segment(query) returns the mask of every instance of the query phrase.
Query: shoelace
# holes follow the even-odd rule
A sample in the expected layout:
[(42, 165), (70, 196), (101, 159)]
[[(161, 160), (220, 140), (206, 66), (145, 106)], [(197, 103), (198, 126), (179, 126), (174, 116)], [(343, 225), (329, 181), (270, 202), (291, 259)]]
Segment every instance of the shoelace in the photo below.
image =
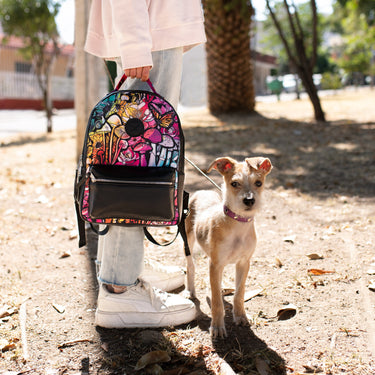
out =
[(138, 286), (143, 289), (149, 294), (152, 306), (155, 306), (156, 300), (157, 298), (163, 306), (164, 306), (168, 309), (167, 304), (166, 306), (166, 301), (168, 297), (168, 293), (159, 289), (153, 288), (150, 284), (143, 281), (144, 280), (139, 280)]

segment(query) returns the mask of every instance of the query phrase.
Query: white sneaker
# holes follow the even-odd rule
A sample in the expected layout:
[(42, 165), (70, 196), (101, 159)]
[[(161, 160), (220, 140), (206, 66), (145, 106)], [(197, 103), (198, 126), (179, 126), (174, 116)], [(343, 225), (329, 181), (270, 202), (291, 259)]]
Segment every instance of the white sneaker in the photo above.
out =
[(185, 282), (185, 272), (183, 268), (176, 266), (165, 266), (158, 262), (147, 259), (145, 262), (145, 268), (141, 276), (142, 280), (143, 280), (150, 284), (154, 287), (168, 292), (179, 288), (183, 286)]
[(122, 328), (145, 327), (158, 327), (173, 326), (187, 323), (195, 319), (196, 315), (196, 309), (193, 302), (178, 295), (164, 292), (158, 289), (153, 288), (147, 283), (143, 281), (139, 281), (135, 286), (128, 287), (126, 291), (120, 294), (110, 293), (104, 285), (100, 286), (99, 293), (97, 310), (95, 316), (95, 324), (105, 328)]

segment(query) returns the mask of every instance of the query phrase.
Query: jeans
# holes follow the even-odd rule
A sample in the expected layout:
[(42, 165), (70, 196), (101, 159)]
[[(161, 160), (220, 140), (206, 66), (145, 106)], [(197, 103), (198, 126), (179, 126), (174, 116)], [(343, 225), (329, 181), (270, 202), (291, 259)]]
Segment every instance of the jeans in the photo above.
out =
[[(129, 286), (135, 284), (143, 269), (144, 261), (144, 237), (143, 228), (139, 226), (133, 227), (126, 227), (111, 225), (107, 234), (99, 236), (98, 244), (97, 263), (98, 281), (102, 283), (120, 286)], [(152, 52), (153, 62), (153, 67), (150, 73), (150, 79), (157, 92), (170, 102), (173, 107), (177, 108), (180, 92), (182, 69), (182, 61), (183, 47), (159, 51)], [(151, 90), (146, 82), (135, 79), (127, 78), (123, 89), (140, 90)], [(118, 80), (123, 72), (121, 63), (117, 62), (117, 68)]]

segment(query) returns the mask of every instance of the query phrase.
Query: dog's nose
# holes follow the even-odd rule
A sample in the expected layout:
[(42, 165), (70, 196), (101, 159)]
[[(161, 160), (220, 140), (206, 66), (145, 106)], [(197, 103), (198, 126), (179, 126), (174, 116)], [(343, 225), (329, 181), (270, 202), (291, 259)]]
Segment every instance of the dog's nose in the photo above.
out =
[(254, 205), (255, 201), (255, 199), (252, 194), (251, 196), (247, 197), (244, 198), (243, 201), (245, 205), (249, 207), (253, 205)]

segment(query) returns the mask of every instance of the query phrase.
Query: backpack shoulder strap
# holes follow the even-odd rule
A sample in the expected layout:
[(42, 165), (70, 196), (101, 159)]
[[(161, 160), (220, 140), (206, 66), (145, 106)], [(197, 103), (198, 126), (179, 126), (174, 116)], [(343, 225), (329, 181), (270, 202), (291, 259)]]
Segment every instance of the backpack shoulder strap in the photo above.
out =
[(86, 237), (85, 226), (85, 222), (81, 217), (79, 213), (79, 205), (77, 201), (75, 201), (75, 205), (77, 220), (78, 229), (79, 239), (79, 246), (80, 248), (86, 245)]
[(184, 244), (184, 251), (186, 256), (189, 256), (191, 254), (187, 239), (187, 235), (185, 225), (185, 220), (189, 213), (188, 202), (189, 204), (189, 193), (185, 191), (184, 190), (183, 199), (183, 208), (182, 212), (183, 212), (180, 222), (178, 225), (178, 229), (175, 237), (169, 242), (161, 244), (154, 239), (154, 238), (147, 229), (148, 228), (144, 227), (144, 232), (147, 239), (154, 244), (158, 246), (168, 246), (174, 242), (178, 236), (178, 234), (180, 234), (183, 240)]

